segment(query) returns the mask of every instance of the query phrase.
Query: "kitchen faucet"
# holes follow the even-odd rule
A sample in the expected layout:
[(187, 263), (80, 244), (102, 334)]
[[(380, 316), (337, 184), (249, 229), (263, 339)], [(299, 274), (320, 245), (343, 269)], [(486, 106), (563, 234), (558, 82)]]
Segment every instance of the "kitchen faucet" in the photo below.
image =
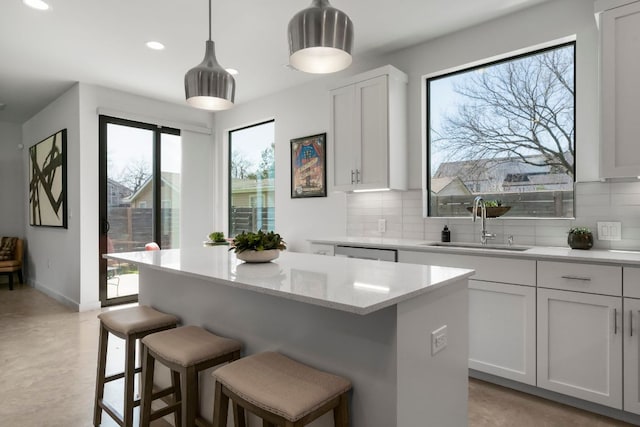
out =
[(486, 245), (488, 239), (495, 239), (495, 234), (487, 232), (486, 227), (486, 206), (484, 201), (481, 196), (477, 196), (474, 200), (473, 207), (473, 211), (472, 218), (474, 223), (475, 223), (478, 215), (477, 214), (478, 207), (480, 207), (481, 213), (481, 235), (480, 240), (482, 245)]

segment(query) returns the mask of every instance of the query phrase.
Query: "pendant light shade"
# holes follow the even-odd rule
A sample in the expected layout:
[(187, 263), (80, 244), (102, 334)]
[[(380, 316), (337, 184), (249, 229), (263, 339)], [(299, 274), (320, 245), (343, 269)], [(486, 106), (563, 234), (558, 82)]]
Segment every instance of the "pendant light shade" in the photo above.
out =
[(204, 59), (201, 63), (187, 72), (184, 79), (185, 87), (185, 91), (187, 103), (197, 108), (216, 111), (217, 110), (225, 110), (233, 107), (235, 92), (235, 78), (219, 65), (215, 56), (215, 47), (214, 43), (211, 39), (211, 0), (209, 0), (209, 38), (206, 42), (206, 47)]
[(336, 72), (347, 68), (352, 62), (351, 52), (353, 45), (353, 24), (350, 18), (343, 12), (331, 6), (328, 0), (313, 0), (311, 6), (297, 13), (290, 21), (288, 27), (288, 36), (290, 56), (290, 65), (301, 71), (320, 74)]

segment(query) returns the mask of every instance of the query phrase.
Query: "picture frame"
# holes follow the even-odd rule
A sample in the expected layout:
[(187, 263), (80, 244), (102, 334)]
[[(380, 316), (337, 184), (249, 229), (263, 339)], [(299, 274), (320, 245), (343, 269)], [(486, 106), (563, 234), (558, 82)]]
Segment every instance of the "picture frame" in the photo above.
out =
[(327, 197), (326, 138), (326, 133), (313, 135), (290, 140), (291, 146), (291, 199), (317, 197)]
[(35, 144), (29, 148), (29, 209), (30, 225), (35, 226), (68, 228), (67, 219), (67, 162), (66, 155), (67, 129), (63, 129)]

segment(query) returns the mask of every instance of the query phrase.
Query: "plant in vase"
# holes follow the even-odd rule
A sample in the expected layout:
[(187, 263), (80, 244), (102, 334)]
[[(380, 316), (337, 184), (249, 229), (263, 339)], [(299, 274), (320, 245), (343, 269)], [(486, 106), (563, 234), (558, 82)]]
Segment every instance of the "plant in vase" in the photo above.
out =
[(252, 232), (244, 232), (234, 237), (230, 250), (234, 250), (238, 259), (248, 262), (267, 262), (279, 257), (279, 251), (286, 249), (286, 243), (279, 234), (270, 231), (266, 233), (260, 230), (256, 233)]
[(588, 227), (574, 227), (569, 230), (567, 243), (573, 249), (590, 249), (593, 245), (593, 235), (591, 231)]
[(228, 241), (226, 240), (223, 232), (213, 232), (207, 235), (208, 239), (210, 239), (204, 244), (211, 245), (227, 245)]

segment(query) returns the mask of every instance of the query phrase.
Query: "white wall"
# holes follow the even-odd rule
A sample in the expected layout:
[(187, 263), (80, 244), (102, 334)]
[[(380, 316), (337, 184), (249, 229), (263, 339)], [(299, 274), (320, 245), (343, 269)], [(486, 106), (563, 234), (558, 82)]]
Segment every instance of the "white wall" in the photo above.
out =
[[(215, 118), (216, 140), (224, 143), (216, 145), (216, 165), (219, 172), (216, 176), (216, 211), (228, 212), (228, 134), (229, 130), (275, 118), (275, 176), (276, 196), (275, 231), (281, 234), (292, 251), (305, 251), (309, 248), (306, 239), (315, 236), (327, 236), (344, 235), (346, 231), (346, 199), (344, 193), (329, 193), (327, 198), (291, 199), (290, 178), (290, 140), (296, 138), (325, 132), (329, 132), (329, 102), (328, 91), (331, 79), (321, 79), (320, 81), (291, 89), (250, 103), (239, 105), (228, 111), (216, 113)], [(216, 228), (228, 230), (226, 217), (224, 222), (216, 222)]]
[[(80, 301), (80, 236), (81, 232), (80, 217), (80, 149), (79, 86), (77, 84), (22, 125), (23, 157), (23, 182), (28, 183), (28, 148), (60, 130), (67, 128), (67, 189), (68, 229), (26, 226), (25, 232), (28, 248), (26, 260), (27, 266), (27, 281), (32, 285), (69, 306), (76, 306)], [(23, 200), (24, 212), (23, 216), (25, 224), (29, 224), (28, 207), (28, 198), (26, 194)]]
[[(28, 269), (29, 282), (33, 285), (75, 309), (86, 310), (99, 307), (98, 276), (99, 207), (98, 168), (98, 111), (127, 119), (143, 121), (168, 126), (201, 129), (211, 128), (213, 119), (210, 113), (92, 85), (79, 83), (32, 118), (23, 125), (23, 141), (25, 148), (23, 155), (23, 165), (27, 160), (27, 148), (63, 128), (68, 129), (67, 154), (69, 230), (37, 227), (27, 227), (26, 234), (29, 246)], [(207, 194), (212, 194), (211, 184), (199, 182), (183, 182), (183, 186), (194, 188)], [(201, 215), (202, 205), (185, 208), (183, 220), (190, 221), (189, 212), (197, 212)], [(203, 148), (186, 145), (184, 150), (196, 150), (200, 152)], [(24, 182), (28, 181), (27, 173), (23, 172)], [(212, 209), (208, 208), (208, 216), (213, 217)], [(28, 198), (24, 198), (23, 206), (27, 205)], [(28, 221), (27, 212), (22, 216)]]
[(576, 87), (577, 99), (576, 120), (578, 181), (590, 181), (598, 178), (599, 152), (598, 80), (598, 33), (593, 11), (593, 2), (582, 0), (554, 0), (526, 10), (407, 49), (399, 51), (385, 58), (383, 62), (391, 63), (407, 73), (409, 77), (409, 187), (417, 190), (422, 184), (422, 140), (424, 109), (422, 103), (422, 76), (538, 45), (576, 34), (576, 68), (577, 72)]
[[(327, 199), (290, 200), (289, 139), (321, 132), (328, 131), (329, 119), (328, 89), (340, 78), (390, 63), (408, 74), (409, 182), (410, 189), (421, 189), (422, 182), (424, 110), (422, 104), (423, 76), (440, 71), (538, 45), (575, 34), (577, 41), (577, 158), (578, 180), (585, 181), (597, 179), (599, 162), (598, 87), (598, 35), (593, 12), (593, 2), (581, 0), (564, 0), (550, 2), (468, 29), (382, 57), (370, 57), (353, 65), (339, 76), (329, 77), (216, 114), (216, 140), (225, 142), (218, 148), (227, 147), (227, 130), (275, 117), (276, 139), (276, 230), (289, 240), (293, 250), (306, 250), (306, 237), (339, 234), (362, 235), (363, 226), (356, 223), (364, 218), (360, 215), (353, 216), (347, 223), (345, 196), (339, 193), (330, 194)], [(226, 210), (227, 184), (224, 176), (225, 181), (218, 181), (216, 205), (224, 204)], [(395, 211), (388, 222), (387, 230), (401, 231), (402, 214)], [(225, 150), (219, 154), (218, 166), (222, 174), (227, 170), (225, 160), (228, 154)], [(420, 236), (425, 226), (429, 229), (429, 220), (424, 225), (421, 219), (415, 227)], [(386, 198), (391, 206), (399, 196), (380, 196), (380, 200)], [(375, 196), (361, 196), (360, 200)]]
[(22, 143), (22, 132), (21, 125), (7, 122), (0, 122), (0, 203), (2, 207), (0, 211), (0, 236), (7, 236), (24, 237), (24, 200), (27, 187), (23, 184), (22, 178), (24, 171), (22, 160), (23, 149), (17, 146)]

